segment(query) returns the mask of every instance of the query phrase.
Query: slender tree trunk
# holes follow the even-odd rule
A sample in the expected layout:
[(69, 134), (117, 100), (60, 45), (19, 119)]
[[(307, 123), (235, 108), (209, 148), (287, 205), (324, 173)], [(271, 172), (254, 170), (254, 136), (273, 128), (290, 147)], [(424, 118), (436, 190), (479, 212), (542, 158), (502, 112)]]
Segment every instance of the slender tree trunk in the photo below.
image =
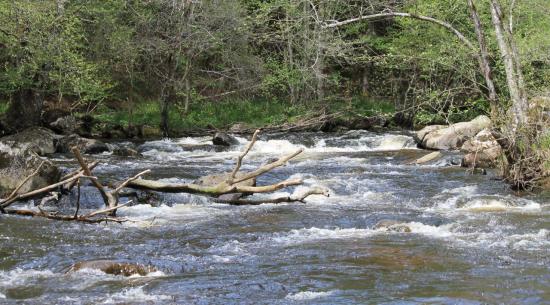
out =
[(488, 49), (482, 24), (476, 7), (473, 0), (468, 0), (468, 4), (470, 9), (471, 17), (474, 24), (476, 34), (479, 45), (480, 51), (479, 57), (478, 57), (480, 69), (484, 77), (487, 88), (489, 101), (491, 106), (491, 114), (494, 119), (498, 114), (498, 106), (497, 95), (494, 83), (492, 77), (492, 70), (488, 60), (489, 56)]
[[(294, 64), (294, 58), (292, 42), (292, 36), (290, 32), (291, 25), (290, 23), (289, 12), (286, 13), (287, 33), (287, 63), (289, 71), (293, 71), (295, 67)], [(289, 78), (288, 83), (290, 94), (290, 100), (291, 104), (295, 104), (296, 102), (296, 90), (293, 78)]]
[[(317, 20), (315, 27), (316, 45), (316, 61), (314, 67), (314, 72), (316, 80), (317, 100), (320, 104), (324, 100), (325, 96), (324, 91), (324, 77), (323, 73), (324, 65), (324, 58), (323, 33), (322, 28), (320, 22), (320, 16), (316, 16)], [(319, 13), (322, 17), (322, 9), (323, 11), (322, 2), (319, 5)]]
[(495, 33), (499, 49), (504, 62), (508, 88), (512, 102), (511, 112), (512, 120), (512, 132), (516, 132), (521, 126), (525, 126), (528, 122), (528, 118), (527, 114), (528, 110), (528, 104), (525, 92), (522, 73), (519, 64), (519, 56), (516, 49), (514, 47), (513, 38), (505, 28), (502, 21), (502, 14), (498, 0), (491, 0), (491, 9), (492, 21), (495, 29)]
[(161, 93), (160, 103), (161, 109), (161, 118), (160, 127), (162, 131), (164, 137), (169, 137), (169, 109), (171, 101), (170, 102), (170, 97), (169, 90), (170, 92), (169, 84), (168, 86), (164, 86)]
[(185, 79), (185, 97), (184, 114), (188, 114), (190, 106), (191, 94), (191, 86), (188, 72)]
[(369, 76), (371, 68), (371, 64), (369, 63), (367, 63), (363, 69), (362, 71), (361, 86), (362, 91), (361, 94), (366, 97), (368, 96), (370, 91), (370, 87)]

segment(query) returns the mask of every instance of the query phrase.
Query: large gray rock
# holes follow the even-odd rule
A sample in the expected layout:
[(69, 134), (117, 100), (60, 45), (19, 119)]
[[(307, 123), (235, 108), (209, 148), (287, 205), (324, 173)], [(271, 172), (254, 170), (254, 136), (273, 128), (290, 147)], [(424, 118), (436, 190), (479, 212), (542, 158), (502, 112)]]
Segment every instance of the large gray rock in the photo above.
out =
[(488, 128), (481, 131), (473, 138), (465, 142), (462, 146), (461, 150), (466, 153), (462, 160), (462, 166), (466, 167), (487, 168), (491, 168), (496, 166), (499, 159), (503, 152), (501, 147), (496, 140)]
[(72, 134), (76, 132), (79, 126), (79, 122), (78, 121), (74, 116), (70, 115), (66, 116), (64, 116), (57, 119), (53, 122), (49, 124), (50, 128), (59, 133), (66, 134)]
[(29, 176), (44, 162), (37, 175), (32, 178), (20, 189), (18, 193), (23, 193), (50, 185), (59, 181), (61, 173), (57, 167), (51, 161), (41, 159), (35, 152), (28, 148), (22, 148), (12, 143), (6, 143), (0, 140), (0, 194), (5, 195), (15, 189), (23, 180)]
[(491, 120), (486, 116), (481, 115), (469, 122), (462, 122), (450, 125), (450, 126), (427, 133), (422, 139), (421, 146), (428, 149), (443, 150), (452, 150), (460, 148), (464, 142), (473, 137), (482, 130), (491, 126)]
[(57, 152), (63, 153), (67, 153), (71, 152), (72, 147), (77, 147), (82, 153), (89, 154), (97, 154), (108, 151), (110, 150), (109, 146), (103, 142), (95, 139), (90, 139), (81, 137), (75, 134), (73, 134), (62, 138), (58, 141), (57, 148)]
[(41, 155), (51, 154), (56, 152), (56, 144), (61, 137), (48, 129), (39, 127), (32, 127), (15, 134), (1, 138), (0, 137), (0, 142), (12, 149), (17, 149), (21, 151), (29, 150)]
[(214, 136), (212, 141), (214, 145), (230, 146), (233, 145), (239, 144), (239, 141), (234, 137), (225, 133), (221, 132), (217, 132)]
[(427, 134), (435, 131), (441, 129), (448, 127), (447, 125), (429, 125), (418, 131), (413, 135), (413, 137), (417, 143), (421, 144)]

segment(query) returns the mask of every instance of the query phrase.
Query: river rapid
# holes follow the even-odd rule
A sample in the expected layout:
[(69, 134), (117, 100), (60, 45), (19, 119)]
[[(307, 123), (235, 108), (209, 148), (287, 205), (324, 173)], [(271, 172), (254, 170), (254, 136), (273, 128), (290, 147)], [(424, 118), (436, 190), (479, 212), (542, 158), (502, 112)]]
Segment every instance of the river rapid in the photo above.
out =
[[(259, 178), (260, 185), (291, 178), (304, 178), (305, 184), (288, 192), (316, 185), (329, 188), (331, 197), (311, 196), (306, 203), (268, 204), (256, 206), (231, 206), (214, 203), (206, 197), (184, 194), (157, 194), (149, 199), (150, 203), (121, 208), (118, 214), (136, 221), (122, 224), (94, 225), (0, 215), (0, 303), (4, 304), (488, 304), (550, 304), (550, 198), (543, 195), (516, 196), (491, 172), (487, 175), (473, 175), (456, 165), (461, 156), (447, 152), (442, 159), (426, 165), (409, 165), (410, 161), (428, 153), (417, 148), (411, 136), (405, 133), (372, 133), (361, 130), (337, 134), (303, 133), (261, 135), (254, 148), (244, 161), (243, 170), (250, 170), (272, 159), (302, 147), (306, 150), (290, 163)], [(153, 169), (150, 178), (172, 181), (192, 181), (200, 176), (231, 170), (239, 153), (247, 142), (245, 138), (238, 138), (241, 144), (227, 149), (214, 148), (207, 137), (152, 141), (138, 144), (143, 158), (124, 158), (106, 154), (97, 156), (102, 163), (95, 172), (100, 178), (120, 180), (146, 169)], [(160, 271), (145, 276), (121, 277), (87, 269), (72, 273), (65, 273), (74, 262), (96, 259), (118, 259), (156, 266)], [(91, 187), (85, 185), (81, 202), (89, 210), (102, 201)], [(397, 232), (374, 227), (380, 220), (394, 220), (405, 224), (411, 232)], [(63, 167), (76, 168), (69, 156), (58, 155), (54, 160)], [(71, 210), (75, 195), (65, 203), (63, 208)], [(285, 190), (269, 196), (288, 194)]]

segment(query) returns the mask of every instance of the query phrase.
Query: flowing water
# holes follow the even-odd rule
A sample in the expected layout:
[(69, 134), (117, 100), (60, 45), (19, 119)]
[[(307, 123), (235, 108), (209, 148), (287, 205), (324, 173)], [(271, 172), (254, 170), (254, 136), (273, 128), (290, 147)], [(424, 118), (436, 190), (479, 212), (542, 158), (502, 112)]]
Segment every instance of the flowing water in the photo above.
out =
[[(93, 225), (6, 216), (0, 217), (0, 303), (15, 304), (405, 304), (550, 304), (550, 199), (541, 195), (517, 197), (491, 175), (472, 175), (455, 165), (459, 156), (451, 153), (429, 165), (408, 165), (410, 161), (427, 153), (416, 148), (411, 137), (405, 134), (379, 134), (353, 131), (341, 134), (304, 133), (263, 135), (245, 160), (243, 170), (250, 170), (276, 157), (304, 146), (305, 152), (287, 165), (261, 177), (257, 184), (268, 184), (291, 177), (305, 179), (305, 186), (319, 185), (330, 189), (331, 197), (311, 196), (306, 203), (268, 204), (257, 206), (227, 206), (199, 196), (183, 194), (158, 194), (150, 199), (150, 203), (120, 209), (118, 214), (137, 221), (123, 224)], [(136, 159), (102, 155), (97, 158), (105, 161), (95, 172), (102, 178), (122, 179), (150, 167), (153, 171), (152, 178), (170, 181), (191, 181), (202, 175), (229, 171), (246, 140), (242, 137), (240, 146), (222, 150), (208, 146), (209, 138), (184, 138), (143, 143), (138, 147), (144, 156)], [(94, 259), (117, 259), (153, 265), (162, 270), (149, 275), (126, 278), (91, 270), (65, 273), (73, 262)], [(374, 226), (380, 220), (395, 220), (406, 225), (411, 232), (397, 232)], [(82, 204), (92, 209), (101, 200), (91, 187), (83, 187)], [(65, 167), (76, 166), (67, 156), (56, 156), (56, 162)], [(280, 191), (272, 196), (288, 193)]]

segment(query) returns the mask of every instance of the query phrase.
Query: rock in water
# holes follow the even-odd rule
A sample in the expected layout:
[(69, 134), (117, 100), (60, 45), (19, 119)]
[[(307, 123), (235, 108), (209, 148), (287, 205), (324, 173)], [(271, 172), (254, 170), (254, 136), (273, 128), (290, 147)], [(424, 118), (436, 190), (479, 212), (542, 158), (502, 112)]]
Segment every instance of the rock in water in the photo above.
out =
[(125, 157), (139, 157), (143, 155), (136, 150), (132, 148), (126, 147), (118, 147), (113, 150), (113, 155)]
[(487, 168), (491, 168), (496, 166), (499, 158), (503, 152), (501, 147), (496, 140), (489, 129), (484, 129), (478, 133), (475, 137), (465, 142), (462, 146), (461, 150), (466, 153), (466, 154), (462, 160), (462, 166), (466, 167)]
[(77, 119), (73, 116), (71, 115), (67, 115), (69, 116), (64, 116), (59, 118), (53, 122), (49, 124), (49, 127), (53, 129), (55, 131), (59, 133), (66, 134), (70, 134), (74, 133), (77, 129), (78, 127), (78, 123)]
[(437, 151), (430, 153), (410, 163), (415, 164), (422, 164), (430, 162), (438, 159), (441, 158), (442, 154), (440, 151)]
[(21, 149), (17, 147), (12, 147), (0, 141), (0, 195), (9, 193), (15, 189), (23, 180), (29, 176), (44, 162), (44, 163), (37, 175), (32, 178), (20, 189), (18, 193), (24, 193), (50, 185), (59, 181), (61, 173), (57, 167), (51, 162), (47, 160), (42, 160), (36, 153), (29, 149)]
[(149, 273), (158, 271), (155, 267), (151, 266), (125, 262), (120, 262), (108, 260), (93, 260), (91, 261), (87, 261), (79, 262), (75, 264), (70, 268), (68, 272), (73, 272), (84, 269), (88, 269), (99, 270), (107, 274), (127, 276), (138, 275), (145, 276)]
[(231, 136), (226, 133), (221, 132), (217, 132), (214, 136), (212, 141), (214, 145), (216, 145), (229, 146), (238, 144), (239, 142), (235, 137)]
[[(473, 137), (485, 128), (489, 128), (491, 125), (491, 120), (486, 116), (481, 115), (469, 122), (462, 122), (450, 125), (448, 127), (429, 132), (423, 137), (421, 144), (422, 148), (441, 150), (451, 150), (460, 148), (464, 142)], [(421, 134), (416, 136), (421, 137)]]
[(409, 225), (393, 220), (380, 220), (374, 227), (374, 229), (383, 229), (387, 231), (406, 233), (410, 233), (412, 231)]
[(446, 128), (448, 126), (446, 125), (431, 125), (425, 127), (419, 131), (416, 132), (413, 136), (413, 137), (418, 144), (421, 144), (427, 134), (428, 134), (435, 131)]
[(71, 152), (71, 147), (77, 147), (82, 153), (89, 154), (96, 154), (104, 152), (109, 151), (109, 146), (101, 141), (94, 139), (83, 138), (76, 134), (72, 134), (63, 138), (58, 141), (57, 152), (63, 153), (67, 153)]
[(39, 127), (31, 127), (19, 133), (4, 137), (0, 139), (0, 142), (12, 149), (16, 149), (19, 151), (29, 150), (41, 155), (51, 154), (56, 152), (56, 144), (62, 136), (57, 135), (48, 129)]

